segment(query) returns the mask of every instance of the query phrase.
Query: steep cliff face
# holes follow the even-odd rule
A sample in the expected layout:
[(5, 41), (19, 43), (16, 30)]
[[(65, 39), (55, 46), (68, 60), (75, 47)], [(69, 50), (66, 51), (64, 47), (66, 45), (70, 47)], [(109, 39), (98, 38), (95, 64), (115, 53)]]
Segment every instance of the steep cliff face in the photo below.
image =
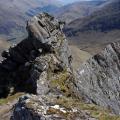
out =
[[(57, 84), (55, 88), (51, 87), (54, 83), (54, 81), (57, 77), (59, 79), (64, 78), (63, 82), (64, 82), (68, 81), (65, 79), (69, 79), (71, 75), (71, 55), (69, 51), (68, 45), (64, 35), (62, 32), (63, 23), (58, 21), (49, 15), (45, 13), (42, 13), (37, 16), (34, 17), (27, 23), (28, 37), (17, 45), (16, 45), (12, 47), (7, 51), (3, 51), (2, 55), (5, 59), (0, 64), (0, 96), (6, 96), (15, 92), (21, 91), (23, 92), (27, 92), (37, 94), (43, 94), (48, 93), (52, 90), (53, 91), (58, 87)], [(63, 86), (64, 86), (63, 91), (67, 92), (64, 90), (65, 86), (66, 85), (61, 86), (61, 90)], [(60, 87), (57, 91), (59, 92)]]
[(89, 101), (90, 102), (106, 107), (110, 108), (114, 113), (119, 114), (120, 114), (120, 44), (119, 42), (117, 43), (113, 43), (107, 46), (101, 53), (94, 56), (84, 63), (77, 72), (77, 77), (78, 77), (76, 81), (78, 90), (79, 93), (84, 95), (85, 99)]

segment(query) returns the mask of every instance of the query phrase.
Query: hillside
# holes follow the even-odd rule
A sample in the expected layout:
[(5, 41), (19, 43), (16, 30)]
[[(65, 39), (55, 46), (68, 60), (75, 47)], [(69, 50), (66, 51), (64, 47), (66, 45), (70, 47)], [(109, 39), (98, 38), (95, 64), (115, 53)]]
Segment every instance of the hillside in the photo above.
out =
[(88, 51), (91, 49), (90, 53), (91, 51), (94, 55), (94, 53), (97, 52), (107, 44), (111, 42), (116, 41), (119, 39), (120, 35), (120, 1), (118, 0), (110, 1), (106, 3), (107, 4), (101, 6), (93, 13), (91, 15), (86, 17), (82, 19), (77, 19), (69, 24), (66, 28), (65, 31), (67, 35), (71, 41), (72, 43), (79, 44), (79, 46), (81, 49), (88, 50)]
[[(26, 0), (6, 0), (2, 1), (2, 0), (0, 2), (0, 36), (3, 37), (7, 37), (7, 39), (12, 38), (14, 39), (17, 35), (17, 39), (18, 38), (22, 36), (24, 36), (25, 29), (25, 25), (27, 20), (31, 18), (30, 17), (38, 12), (40, 12), (41, 11), (40, 8), (43, 10), (47, 5), (47, 10), (49, 6), (50, 7), (55, 8), (61, 5), (60, 4), (58, 1), (54, 0), (28, 0), (30, 1)], [(39, 7), (39, 10), (35, 10), (38, 8)], [(33, 15), (33, 11), (34, 9), (34, 13)]]
[(69, 23), (74, 20), (78, 18), (80, 18), (90, 15), (96, 8), (97, 7), (104, 3), (106, 1), (99, 1), (94, 0), (90, 1), (82, 1), (76, 2), (66, 5), (62, 7), (61, 7), (54, 12), (54, 14), (57, 18), (61, 20), (66, 21), (66, 23)]
[(70, 48), (73, 59), (72, 65), (74, 70), (76, 71), (79, 67), (81, 64), (82, 64), (92, 56), (93, 55), (91, 55), (87, 52), (79, 49), (78, 47), (74, 45), (71, 45), (69, 46)]

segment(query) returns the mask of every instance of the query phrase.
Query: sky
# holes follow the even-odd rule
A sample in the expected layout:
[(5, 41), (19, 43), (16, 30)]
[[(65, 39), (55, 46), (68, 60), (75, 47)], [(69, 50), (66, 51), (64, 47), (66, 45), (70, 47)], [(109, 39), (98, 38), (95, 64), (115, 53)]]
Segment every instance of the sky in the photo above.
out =
[[(77, 1), (87, 1), (85, 0), (58, 0), (64, 3), (65, 4), (71, 3)], [(89, 0), (89, 1), (90, 1), (91, 0)]]

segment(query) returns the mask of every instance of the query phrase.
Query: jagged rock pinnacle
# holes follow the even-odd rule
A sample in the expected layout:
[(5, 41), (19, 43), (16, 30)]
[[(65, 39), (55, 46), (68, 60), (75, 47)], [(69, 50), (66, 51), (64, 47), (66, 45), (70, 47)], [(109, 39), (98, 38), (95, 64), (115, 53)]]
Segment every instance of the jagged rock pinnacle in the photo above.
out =
[(18, 45), (11, 47), (8, 51), (4, 51), (2, 55), (5, 59), (0, 65), (0, 96), (6, 96), (11, 93), (10, 92), (12, 87), (13, 93), (19, 91), (32, 93), (37, 94), (44, 94), (50, 91), (50, 83), (49, 83), (51, 79), (54, 79), (55, 75), (59, 75), (59, 73), (64, 72), (67, 74), (68, 71), (71, 72), (71, 56), (66, 39), (62, 31), (63, 23), (58, 21), (53, 17), (49, 15), (46, 13), (42, 13), (38, 15), (29, 20), (27, 24), (28, 37), (20, 42)]
[[(56, 100), (63, 97), (70, 97), (75, 93), (71, 90), (74, 85), (73, 81), (74, 79), (71, 64), (72, 57), (69, 51), (68, 45), (64, 35), (62, 31), (62, 26), (63, 26), (62, 22), (59, 22), (55, 19), (49, 15), (45, 13), (41, 13), (40, 15), (33, 17), (29, 22), (28, 20), (27, 29), (29, 34), (28, 38), (24, 40), (15, 47), (12, 48), (12, 55), (9, 50), (7, 59), (7, 63), (10, 57), (10, 61), (11, 60), (15, 59), (16, 61), (17, 67), (11, 70), (6, 68), (12, 76), (14, 72), (15, 74), (15, 78), (13, 79), (13, 83), (10, 84), (15, 88), (15, 92), (17, 90), (22, 90), (29, 93), (33, 93), (37, 95), (26, 95), (20, 98), (16, 105), (14, 106), (13, 111), (13, 115), (11, 116), (11, 120), (61, 120), (66, 119), (73, 120), (81, 120), (82, 115), (86, 119), (90, 118), (90, 116), (85, 113), (82, 113), (82, 111), (71, 108), (68, 109), (63, 106), (56, 104)], [(13, 68), (13, 66), (9, 66), (10, 65), (9, 63), (8, 68)], [(18, 56), (16, 60), (15, 56)], [(18, 57), (21, 56), (22, 54), (22, 58), (20, 57)], [(3, 64), (2, 62), (2, 66), (4, 67)], [(6, 81), (6, 76), (5, 79)]]

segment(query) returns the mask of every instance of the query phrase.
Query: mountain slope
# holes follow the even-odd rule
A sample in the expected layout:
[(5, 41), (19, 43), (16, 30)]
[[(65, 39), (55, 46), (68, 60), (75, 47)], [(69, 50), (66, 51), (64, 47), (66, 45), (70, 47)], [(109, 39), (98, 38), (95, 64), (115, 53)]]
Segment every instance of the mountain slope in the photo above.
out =
[[(15, 37), (17, 36), (18, 38), (18, 32), (21, 37), (22, 35), (25, 31), (25, 27), (24, 27), (26, 23), (25, 22), (30, 18), (30, 10), (35, 10), (35, 12), (37, 7), (38, 9), (38, 7), (42, 9), (47, 6), (50, 6), (57, 7), (61, 4), (60, 3), (54, 0), (28, 0), (30, 1), (26, 0), (3, 0), (5, 1), (0, 1), (0, 34), (2, 37), (7, 36), (5, 35), (12, 37), (10, 36)], [(36, 14), (38, 11), (35, 13)], [(29, 14), (26, 13), (28, 13), (29, 11)], [(40, 13), (40, 10), (39, 11)]]
[(85, 1), (75, 2), (64, 6), (60, 8), (56, 11), (55, 10), (54, 14), (57, 18), (61, 20), (66, 21), (66, 23), (68, 23), (78, 18), (81, 18), (87, 16), (92, 12), (96, 9), (95, 8), (104, 3), (106, 1), (99, 1), (94, 0), (90, 1)]
[[(79, 46), (80, 48), (88, 50), (94, 47), (91, 51), (92, 53), (97, 52), (107, 44), (110, 42), (117, 41), (120, 37), (120, 2), (119, 0), (113, 0), (109, 2), (108, 2), (104, 5), (100, 6), (97, 10), (89, 16), (82, 19), (78, 19), (72, 22), (66, 27), (65, 31), (67, 35), (71, 40), (72, 42), (76, 44), (76, 43), (80, 45)], [(99, 48), (99, 50), (93, 49), (95, 48)]]
[(72, 65), (75, 72), (77, 69), (78, 69), (81, 64), (82, 64), (92, 56), (92, 54), (91, 56), (88, 52), (80, 50), (77, 46), (71, 45), (69, 46), (70, 48), (73, 59)]
[[(113, 43), (106, 46), (105, 49), (98, 54), (95, 55), (85, 62), (80, 68), (77, 72), (77, 74), (76, 76), (78, 77), (76, 83), (78, 90), (79, 95), (81, 93), (83, 94), (85, 99), (91, 103), (92, 101), (92, 103), (106, 107), (113, 111), (113, 113), (120, 115), (120, 76), (120, 63), (119, 65), (120, 59), (120, 41), (118, 42), (113, 42)], [(104, 120), (106, 119), (102, 119), (100, 120)], [(111, 119), (107, 119), (105, 120), (109, 120)], [(113, 120), (112, 118), (111, 120)]]

